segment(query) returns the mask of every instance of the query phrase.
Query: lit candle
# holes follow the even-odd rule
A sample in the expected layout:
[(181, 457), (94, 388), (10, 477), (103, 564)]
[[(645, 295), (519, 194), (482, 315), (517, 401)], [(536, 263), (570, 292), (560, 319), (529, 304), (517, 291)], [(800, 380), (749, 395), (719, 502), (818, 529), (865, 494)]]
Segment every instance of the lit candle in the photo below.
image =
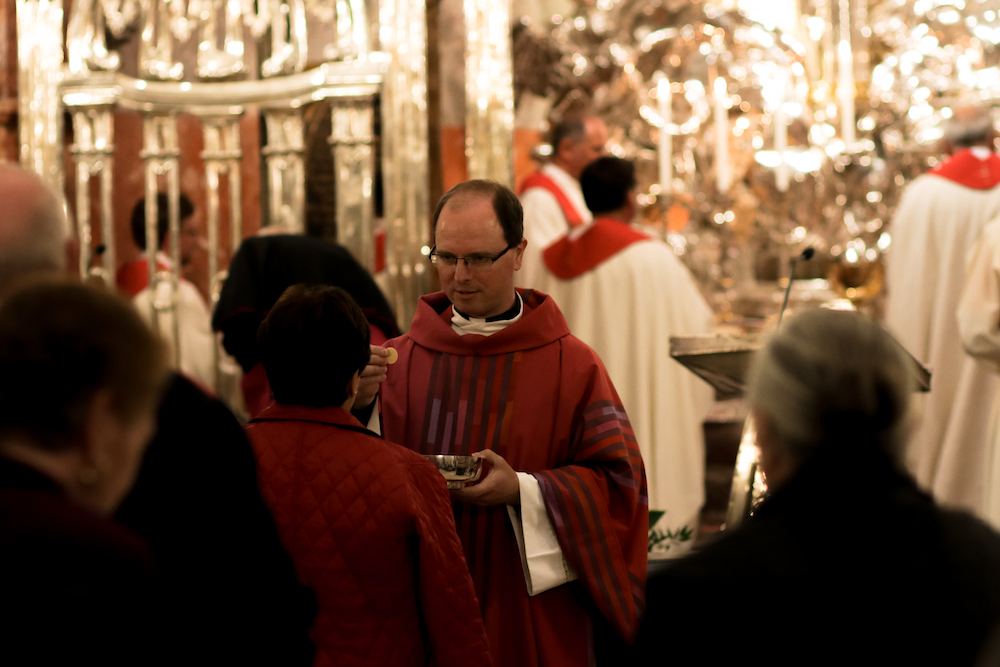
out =
[(781, 192), (787, 192), (790, 178), (789, 167), (786, 159), (788, 119), (784, 106), (786, 99), (786, 82), (782, 81), (780, 89), (779, 103), (775, 115), (775, 149), (779, 158), (779, 162), (776, 173), (776, 181), (777, 189)]
[(729, 121), (726, 103), (728, 96), (726, 80), (720, 76), (714, 80), (714, 117), (716, 136), (715, 163), (716, 172), (717, 190), (723, 194), (729, 191), (732, 179), (731, 166), (729, 162)]
[(659, 79), (657, 85), (657, 94), (659, 113), (663, 121), (663, 125), (660, 131), (659, 150), (659, 173), (661, 190), (666, 196), (672, 192), (672, 134), (669, 127), (672, 123), (672, 96), (669, 79), (663, 74)]

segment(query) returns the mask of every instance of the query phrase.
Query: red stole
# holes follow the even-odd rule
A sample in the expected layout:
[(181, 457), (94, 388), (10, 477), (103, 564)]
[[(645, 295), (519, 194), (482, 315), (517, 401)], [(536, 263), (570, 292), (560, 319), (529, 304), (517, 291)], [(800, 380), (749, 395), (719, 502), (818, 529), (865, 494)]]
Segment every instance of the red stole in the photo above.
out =
[(550, 272), (559, 279), (568, 280), (575, 278), (595, 268), (632, 244), (640, 241), (649, 240), (649, 236), (625, 223), (607, 218), (598, 218), (579, 238), (573, 239), (565, 235), (554, 242), (543, 251), (543, 259)]
[(559, 186), (548, 176), (540, 172), (534, 172), (525, 178), (521, 186), (519, 194), (522, 194), (528, 190), (537, 187), (542, 188), (550, 192), (556, 199), (560, 206), (568, 224), (572, 228), (583, 224), (583, 220), (578, 212), (569, 199)]
[[(129, 297), (134, 297), (149, 285), (148, 263), (145, 256), (141, 256), (140, 258), (126, 264), (119, 269), (116, 274), (116, 282), (120, 290), (126, 293)], [(157, 271), (165, 271), (169, 270), (169, 266), (158, 260), (157, 263)]]
[(588, 665), (594, 622), (607, 623), (630, 642), (644, 607), (648, 533), (648, 502), (641, 456), (625, 411), (597, 354), (570, 334), (561, 313), (550, 297), (531, 290), (523, 290), (525, 312), (520, 321), (491, 336), (458, 335), (450, 328), (451, 307), (443, 293), (423, 296), (409, 333), (388, 343), (399, 351), (399, 358), (380, 389), (384, 437), (422, 453), (466, 454), (492, 448), (516, 470), (532, 473), (539, 482), (559, 543), (580, 580), (528, 598), (513, 532), (504, 506), (480, 507), (458, 502), (454, 505), (456, 525), (475, 584), (496, 667), (535, 667), (539, 665)]
[(975, 156), (971, 149), (964, 149), (954, 154), (950, 158), (933, 169), (929, 173), (949, 180), (972, 189), (985, 190), (991, 189), (1000, 183), (1000, 158), (992, 151), (987, 159), (982, 160)]

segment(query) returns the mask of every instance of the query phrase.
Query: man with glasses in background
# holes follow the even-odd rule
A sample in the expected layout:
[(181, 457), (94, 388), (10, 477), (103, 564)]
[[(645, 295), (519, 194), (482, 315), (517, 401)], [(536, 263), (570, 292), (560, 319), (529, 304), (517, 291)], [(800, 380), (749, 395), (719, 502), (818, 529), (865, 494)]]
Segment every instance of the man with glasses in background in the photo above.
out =
[(387, 351), (376, 346), (363, 378), (368, 402), (381, 381), (382, 430), (388, 439), (425, 454), (473, 455), (484, 460), (485, 475), (479, 483), (452, 492), (458, 531), (475, 584), (495, 666), (588, 665), (622, 641), (631, 641), (644, 604), (648, 513), (643, 463), (630, 424), (606, 370), (595, 352), (571, 334), (555, 302), (543, 293), (514, 289), (514, 274), (521, 266), (525, 246), (522, 205), (511, 191), (496, 183), (478, 180), (459, 184), (446, 193), (435, 210), (433, 259), (444, 291), (422, 297), (409, 333), (386, 344), (398, 353), (398, 363), (388, 367)]

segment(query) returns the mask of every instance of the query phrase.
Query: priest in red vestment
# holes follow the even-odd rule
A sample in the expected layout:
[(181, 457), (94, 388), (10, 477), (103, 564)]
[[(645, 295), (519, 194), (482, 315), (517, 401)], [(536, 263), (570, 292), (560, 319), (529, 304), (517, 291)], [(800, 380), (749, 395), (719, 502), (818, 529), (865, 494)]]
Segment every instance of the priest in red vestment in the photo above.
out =
[(387, 343), (398, 352), (398, 362), (388, 367), (385, 349), (376, 347), (365, 374), (368, 391), (381, 379), (382, 427), (386, 438), (426, 454), (470, 454), (482, 458), (488, 470), (480, 483), (452, 493), (457, 526), (476, 587), (495, 666), (593, 665), (605, 644), (632, 640), (644, 603), (648, 509), (643, 462), (629, 421), (604, 365), (593, 350), (571, 334), (554, 300), (539, 292), (515, 290), (513, 281), (525, 248), (520, 203), (510, 190), (489, 181), (470, 181), (456, 186), (443, 197), (434, 215), (435, 243), (431, 256), (439, 271), (443, 292), (422, 297), (409, 333)]

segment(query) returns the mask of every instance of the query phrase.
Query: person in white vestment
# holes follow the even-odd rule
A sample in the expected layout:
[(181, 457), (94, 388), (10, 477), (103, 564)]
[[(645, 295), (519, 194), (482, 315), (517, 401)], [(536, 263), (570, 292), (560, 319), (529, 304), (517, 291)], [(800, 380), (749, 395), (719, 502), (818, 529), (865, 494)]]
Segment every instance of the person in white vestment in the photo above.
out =
[[(1000, 373), (1000, 218), (986, 225), (969, 259), (965, 281), (957, 311), (957, 319), (965, 351), (993, 373)], [(986, 450), (984, 455), (985, 471), (983, 478), (982, 517), (996, 528), (1000, 528), (1000, 393), (992, 405), (989, 439), (985, 442)]]
[(931, 392), (916, 401), (920, 422), (908, 446), (907, 461), (918, 482), (943, 503), (982, 513), (987, 462), (991, 405), (1000, 380), (963, 352), (956, 313), (965, 275), (966, 259), (984, 226), (1000, 214), (1000, 158), (992, 150), (995, 133), (993, 120), (985, 109), (968, 108), (957, 110), (945, 128), (944, 143), (948, 159), (910, 184), (903, 195), (891, 226), (892, 244), (886, 259), (888, 300), (885, 325), (904, 347), (932, 371)]
[(629, 225), (636, 213), (634, 164), (609, 155), (592, 162), (581, 174), (582, 194), (595, 219), (591, 223), (568, 232), (542, 252), (544, 266), (533, 286), (550, 295), (559, 303), (572, 333), (596, 350), (608, 370), (630, 418), (646, 467), (650, 506), (650, 556), (671, 558), (689, 549), (697, 532), (699, 512), (704, 500), (704, 418), (713, 401), (710, 387), (669, 356), (669, 336), (712, 333), (713, 315), (687, 269), (667, 244)]
[[(173, 361), (180, 372), (206, 387), (215, 387), (215, 366), (213, 352), (215, 338), (210, 325), (211, 315), (201, 294), (193, 283), (180, 276), (178, 285), (176, 309), (180, 342), (179, 358)], [(140, 288), (133, 298), (133, 303), (148, 324), (152, 321), (151, 299), (152, 293), (148, 286), (148, 271), (145, 259), (141, 258), (119, 271), (119, 283), (127, 291), (131, 283)], [(174, 314), (170, 307), (172, 299), (172, 287), (168, 279), (157, 282), (155, 301), (158, 312), (158, 329), (173, 354), (174, 347)], [(181, 195), (181, 237), (180, 252), (182, 269), (190, 263), (191, 254), (195, 251), (199, 239), (194, 222), (194, 208), (187, 196)], [(145, 199), (140, 199), (134, 207), (131, 222), (133, 239), (140, 249), (145, 249)], [(158, 197), (158, 247), (163, 248), (169, 225), (167, 195), (160, 193)], [(166, 253), (161, 250), (157, 252), (157, 269), (161, 272), (171, 272), (172, 262)], [(128, 285), (122, 284), (123, 275), (130, 276), (125, 281)]]
[(530, 175), (522, 182), (519, 195), (524, 211), (524, 238), (528, 241), (521, 270), (515, 280), (518, 287), (530, 287), (541, 266), (541, 253), (547, 245), (561, 236), (569, 229), (591, 222), (592, 216), (583, 198), (579, 183), (580, 174), (589, 163), (605, 154), (608, 132), (602, 120), (594, 116), (572, 112), (552, 127), (550, 139), (553, 153), (551, 159), (541, 170)]

